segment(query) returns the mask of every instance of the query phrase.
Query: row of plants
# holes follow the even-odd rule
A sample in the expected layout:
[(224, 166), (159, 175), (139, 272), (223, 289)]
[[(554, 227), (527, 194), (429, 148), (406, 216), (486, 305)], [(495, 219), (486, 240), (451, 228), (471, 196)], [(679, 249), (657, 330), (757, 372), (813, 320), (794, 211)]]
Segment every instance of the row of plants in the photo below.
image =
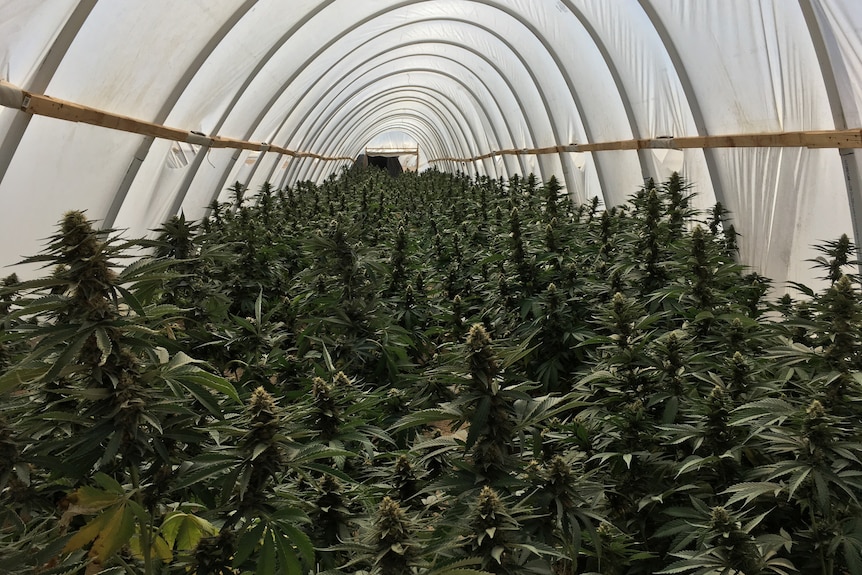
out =
[(813, 265), (823, 271), (819, 289), (795, 284), (791, 295), (736, 262), (737, 236), (722, 206), (701, 214), (691, 207), (692, 187), (676, 174), (664, 183), (647, 182), (624, 206), (573, 205), (554, 178), (542, 184), (533, 176), (499, 180), (429, 171), (392, 178), (374, 169), (344, 172), (318, 185), (303, 181), (281, 191), (266, 184), (252, 194), (236, 183), (227, 202), (214, 202), (200, 223), (173, 217), (145, 240), (95, 228), (83, 212), (67, 212), (42, 253), (25, 261), (44, 265), (46, 277), (24, 281), (8, 276), (0, 292), (0, 573), (162, 574), (321, 573), (456, 575), (503, 574), (789, 573), (862, 574), (862, 377), (861, 316), (854, 246), (847, 236), (823, 244)]

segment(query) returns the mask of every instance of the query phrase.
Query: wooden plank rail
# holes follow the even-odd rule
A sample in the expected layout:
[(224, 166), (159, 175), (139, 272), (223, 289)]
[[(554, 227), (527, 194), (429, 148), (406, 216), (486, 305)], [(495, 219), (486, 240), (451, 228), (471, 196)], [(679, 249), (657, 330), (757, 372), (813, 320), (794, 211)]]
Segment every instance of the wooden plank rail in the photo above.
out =
[(195, 132), (166, 126), (51, 97), (22, 90), (10, 84), (0, 81), (0, 105), (17, 109), (26, 113), (132, 133), (146, 136), (196, 144), (216, 148), (226, 148), (273, 152), (297, 158), (310, 158), (326, 161), (354, 161), (355, 158), (343, 156), (325, 156), (309, 152), (301, 152), (262, 142), (255, 142), (218, 136), (209, 136)]
[(576, 152), (592, 152), (649, 149), (686, 149), (756, 147), (852, 148), (862, 148), (862, 129), (850, 129), (848, 130), (829, 130), (702, 136), (664, 137), (660, 138), (623, 140), (583, 144), (574, 144), (537, 148), (501, 150), (468, 158), (456, 158), (452, 157), (432, 159), (428, 162), (439, 162), (446, 161), (465, 162), (476, 161), (504, 155), (537, 155)]
[[(855, 148), (862, 148), (862, 129), (851, 129), (723, 135), (668, 137), (623, 140), (522, 149), (505, 149), (467, 158), (446, 157), (427, 160), (431, 162), (472, 162), (505, 155), (536, 155), (578, 152), (592, 152), (645, 149), (684, 149), (756, 147)], [(0, 105), (21, 110), (26, 113), (86, 124), (158, 138), (191, 143), (216, 148), (227, 148), (280, 153), (287, 156), (301, 158), (312, 158), (324, 161), (355, 161), (353, 157), (339, 156), (334, 157), (292, 150), (263, 142), (254, 142), (218, 136), (211, 136), (149, 122), (44, 95), (28, 92), (6, 82), (0, 81)]]

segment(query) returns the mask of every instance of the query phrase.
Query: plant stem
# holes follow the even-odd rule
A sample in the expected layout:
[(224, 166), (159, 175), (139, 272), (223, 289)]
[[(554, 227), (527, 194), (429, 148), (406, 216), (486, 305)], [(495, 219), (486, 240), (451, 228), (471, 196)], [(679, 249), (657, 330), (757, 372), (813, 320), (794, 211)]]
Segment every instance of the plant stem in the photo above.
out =
[[(145, 575), (153, 575), (153, 568), (151, 554), (151, 542), (150, 538), (151, 532), (151, 517), (149, 517), (146, 523), (140, 523), (140, 545), (143, 558)], [(144, 509), (143, 495), (140, 489), (140, 483), (139, 470), (137, 465), (130, 466), (130, 474), (136, 502)]]
[(823, 575), (832, 575), (833, 570), (832, 565), (832, 561), (826, 559), (824, 544), (821, 538), (816, 517), (814, 506), (810, 504), (809, 508), (811, 520), (811, 526), (816, 534), (822, 570)]

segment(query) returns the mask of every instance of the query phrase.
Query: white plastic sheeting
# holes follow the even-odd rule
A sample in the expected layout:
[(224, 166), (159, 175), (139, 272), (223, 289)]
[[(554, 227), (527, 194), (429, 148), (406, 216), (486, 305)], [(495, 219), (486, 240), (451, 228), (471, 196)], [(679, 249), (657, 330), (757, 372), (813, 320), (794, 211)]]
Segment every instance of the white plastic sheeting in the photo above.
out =
[(367, 143), (364, 149), (365, 154), (371, 156), (397, 157), (404, 171), (415, 171), (429, 168), (427, 161), (423, 161), (426, 154), (420, 152), (419, 146), (415, 139), (405, 132), (398, 130), (392, 130), (377, 135)]
[[(647, 138), (860, 128), (862, 84), (862, 3), (857, 0), (469, 0), (290, 0), (52, 0), (48, 2), (0, 1), (0, 79), (26, 90), (169, 126), (331, 156), (356, 157), (375, 136), (398, 131), (418, 143), (422, 165), (498, 177), (533, 172), (545, 179), (556, 174), (577, 202), (599, 195), (606, 205), (622, 203), (648, 176), (661, 179), (678, 169), (695, 184), (700, 208), (721, 200), (742, 236), (741, 260), (777, 281), (810, 281), (811, 244), (846, 233), (858, 237), (862, 210), (859, 151), (844, 149), (756, 148), (620, 151), (497, 156), (473, 162), (433, 161), (439, 158), (468, 158), (494, 151)], [(9, 264), (37, 251), (64, 209), (87, 208), (89, 217), (140, 236), (180, 210), (195, 219), (236, 180), (254, 188), (268, 180), (281, 187), (302, 179), (321, 180), (345, 167), (345, 162), (194, 146), (32, 116), (11, 108), (0, 109), (0, 263)]]

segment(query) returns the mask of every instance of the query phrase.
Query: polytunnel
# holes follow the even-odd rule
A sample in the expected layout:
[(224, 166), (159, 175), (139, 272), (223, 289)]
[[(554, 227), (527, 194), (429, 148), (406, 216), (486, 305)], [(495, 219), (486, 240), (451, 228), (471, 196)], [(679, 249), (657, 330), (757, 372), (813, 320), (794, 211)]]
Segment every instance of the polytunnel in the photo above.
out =
[(321, 181), (352, 163), (367, 143), (387, 132), (405, 133), (417, 143), (425, 166), (498, 178), (534, 173), (544, 180), (555, 174), (576, 203), (598, 196), (607, 207), (621, 203), (648, 178), (662, 179), (675, 170), (694, 183), (700, 208), (721, 201), (744, 239), (740, 260), (778, 282), (811, 280), (812, 245), (841, 231), (860, 239), (861, 183), (859, 173), (862, 8), (856, 0), (729, 0), (715, 3), (674, 0), (381, 0), (373, 2), (236, 0), (165, 2), (74, 0), (28, 2), (5, 0), (0, 4), (0, 194), (5, 206), (0, 221), (0, 260), (8, 264), (37, 251), (63, 209), (81, 208), (104, 225), (143, 235), (173, 214), (200, 219), (210, 202), (236, 180), (254, 190), (266, 180), (279, 187), (301, 180)]
[(0, 337), (0, 575), (862, 575), (862, 77), (862, 0), (0, 0)]

